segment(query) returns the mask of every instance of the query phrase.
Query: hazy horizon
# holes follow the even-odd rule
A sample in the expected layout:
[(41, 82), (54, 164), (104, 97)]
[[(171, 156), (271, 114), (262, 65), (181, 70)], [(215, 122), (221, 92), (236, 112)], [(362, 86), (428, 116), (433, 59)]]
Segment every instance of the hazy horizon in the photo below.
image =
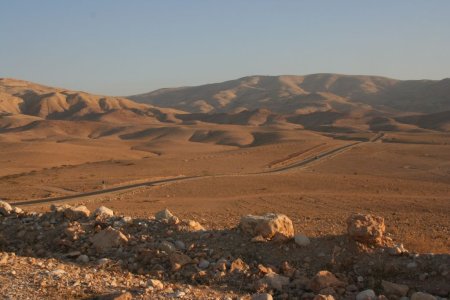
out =
[(302, 75), (318, 73), (334, 73), (356, 75), (373, 75), (401, 79), (441, 79), (450, 77), (450, 21), (447, 16), (450, 6), (448, 1), (423, 2), (419, 1), (378, 1), (374, 3), (355, 1), (338, 2), (316, 1), (312, 2), (298, 1), (220, 2), (138, 1), (127, 3), (116, 1), (92, 1), (68, 2), (47, 0), (38, 2), (28, 1), (4, 2), (0, 14), (0, 36), (2, 40), (0, 70), (0, 77), (9, 77), (31, 81), (47, 85), (108, 95), (132, 95), (167, 87), (188, 86), (224, 81), (252, 75)]

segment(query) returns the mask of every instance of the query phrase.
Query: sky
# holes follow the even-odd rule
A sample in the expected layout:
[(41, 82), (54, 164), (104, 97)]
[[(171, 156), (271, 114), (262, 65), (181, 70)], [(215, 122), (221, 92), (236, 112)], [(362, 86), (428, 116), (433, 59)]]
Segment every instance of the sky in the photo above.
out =
[(9, 77), (31, 81), (47, 85), (108, 95), (131, 95), (146, 92), (160, 88), (202, 84), (229, 80), (251, 75), (302, 75), (316, 73), (331, 73), (377, 75), (401, 79), (439, 79), (450, 77), (450, 0), (379, 0), (375, 1), (355, 0), (313, 0), (309, 1), (267, 0), (197, 0), (164, 0), (158, 1), (144, 0), (122, 1), (116, 0), (0, 0), (0, 77)]

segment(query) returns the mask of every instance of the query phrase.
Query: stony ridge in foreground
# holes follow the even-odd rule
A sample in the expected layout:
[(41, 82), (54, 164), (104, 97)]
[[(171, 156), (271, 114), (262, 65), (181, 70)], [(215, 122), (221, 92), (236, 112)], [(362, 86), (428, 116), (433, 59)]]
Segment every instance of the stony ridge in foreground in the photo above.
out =
[[(416, 292), (430, 293), (440, 297), (448, 297), (450, 292), (449, 255), (417, 254), (409, 253), (392, 242), (384, 231), (383, 218), (358, 214), (349, 218), (349, 235), (311, 240), (310, 244), (297, 245), (292, 237), (282, 241), (268, 241), (264, 238), (254, 239), (260, 234), (256, 228), (250, 235), (241, 230), (242, 225), (226, 230), (206, 230), (195, 220), (181, 220), (167, 210), (156, 214), (156, 218), (142, 219), (114, 215), (112, 211), (102, 208), (92, 213), (84, 206), (53, 206), (51, 211), (46, 213), (28, 213), (6, 205), (2, 202), (0, 206), (6, 208), (0, 212), (0, 261), (3, 272), (0, 276), (2, 283), (0, 291), (6, 298), (23, 299), (29, 297), (58, 299), (63, 294), (77, 299), (106, 294), (129, 292), (128, 297), (139, 299), (171, 298), (198, 299), (250, 299), (253, 293), (255, 299), (268, 299), (272, 296), (277, 299), (371, 299), (371, 295), (384, 295), (390, 299), (399, 299), (406, 296), (415, 299), (426, 299)], [(279, 227), (277, 219), (288, 225), (283, 215), (271, 214), (269, 218), (256, 218), (269, 220), (275, 229)], [(375, 299), (385, 299), (379, 296)]]

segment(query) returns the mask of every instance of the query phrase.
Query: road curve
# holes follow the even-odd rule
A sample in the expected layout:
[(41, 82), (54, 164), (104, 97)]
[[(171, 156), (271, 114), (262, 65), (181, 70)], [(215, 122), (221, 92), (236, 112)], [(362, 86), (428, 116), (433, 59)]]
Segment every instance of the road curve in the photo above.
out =
[[(356, 142), (337, 147), (335, 148), (304, 159), (298, 162), (282, 167), (256, 173), (236, 174), (201, 175), (197, 176), (190, 176), (176, 177), (158, 180), (150, 181), (114, 187), (88, 192), (56, 197), (12, 202), (10, 204), (15, 206), (39, 204), (57, 202), (98, 195), (108, 194), (114, 192), (138, 188), (148, 186), (153, 186), (161, 184), (180, 182), (184, 181), (215, 177), (247, 176), (262, 175), (276, 173), (283, 173), (294, 169), (301, 168), (349, 150), (355, 146), (364, 142), (359, 141)], [(383, 133), (379, 133), (372, 138), (367, 142), (375, 142), (381, 138), (384, 134)]]

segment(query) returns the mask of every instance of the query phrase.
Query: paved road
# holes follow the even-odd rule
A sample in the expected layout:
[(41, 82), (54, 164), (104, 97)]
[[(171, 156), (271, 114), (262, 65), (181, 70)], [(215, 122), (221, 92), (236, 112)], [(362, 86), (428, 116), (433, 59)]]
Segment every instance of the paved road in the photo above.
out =
[[(257, 173), (237, 174), (227, 174), (211, 175), (191, 176), (177, 177), (164, 179), (153, 181), (148, 181), (134, 184), (126, 185), (83, 193), (62, 196), (50, 198), (37, 199), (25, 201), (20, 201), (9, 203), (15, 206), (39, 204), (57, 202), (98, 195), (105, 195), (119, 191), (132, 190), (141, 187), (158, 185), (162, 184), (193, 180), (215, 177), (249, 176), (270, 174), (275, 173), (282, 173), (299, 168), (303, 168), (309, 165), (334, 156), (349, 150), (355, 146), (366, 142), (360, 141), (348, 144), (326, 151), (320, 153), (289, 165)], [(384, 133), (379, 133), (372, 138), (367, 142), (375, 142), (382, 138)]]

